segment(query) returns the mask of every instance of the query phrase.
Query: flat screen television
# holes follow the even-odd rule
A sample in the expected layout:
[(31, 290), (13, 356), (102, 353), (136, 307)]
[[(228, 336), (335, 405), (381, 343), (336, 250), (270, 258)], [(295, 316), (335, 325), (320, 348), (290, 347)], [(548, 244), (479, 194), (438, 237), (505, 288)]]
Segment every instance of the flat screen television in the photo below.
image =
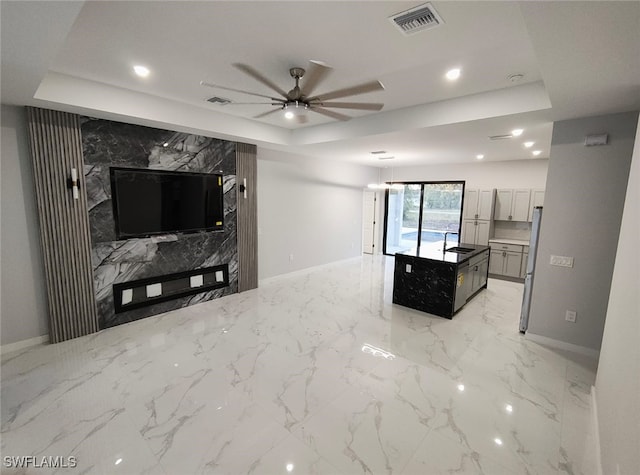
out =
[(222, 230), (224, 226), (223, 175), (216, 173), (201, 173), (110, 167), (110, 175), (113, 209), (117, 240), (178, 232), (189, 232)]

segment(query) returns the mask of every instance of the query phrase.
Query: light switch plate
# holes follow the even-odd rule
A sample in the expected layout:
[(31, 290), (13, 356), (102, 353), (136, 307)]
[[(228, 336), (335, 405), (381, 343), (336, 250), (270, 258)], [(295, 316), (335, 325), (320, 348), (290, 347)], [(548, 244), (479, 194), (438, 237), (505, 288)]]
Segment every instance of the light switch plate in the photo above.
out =
[(573, 257), (551, 255), (550, 260), (550, 264), (556, 266), (573, 268), (574, 259)]
[(566, 321), (571, 322), (575, 322), (577, 314), (576, 311), (567, 310), (566, 312), (565, 319)]
[(215, 278), (216, 282), (224, 282), (224, 275), (223, 271), (216, 271), (215, 274)]

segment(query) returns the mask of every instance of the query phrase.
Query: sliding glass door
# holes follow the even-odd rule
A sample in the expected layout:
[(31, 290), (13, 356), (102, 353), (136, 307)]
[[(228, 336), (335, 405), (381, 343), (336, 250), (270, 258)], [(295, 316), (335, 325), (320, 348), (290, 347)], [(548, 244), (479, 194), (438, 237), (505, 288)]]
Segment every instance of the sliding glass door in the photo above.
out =
[(385, 232), (384, 241), (384, 253), (389, 255), (418, 248), (442, 249), (446, 232), (448, 244), (453, 244), (459, 240), (464, 182), (413, 182), (397, 184), (386, 192)]

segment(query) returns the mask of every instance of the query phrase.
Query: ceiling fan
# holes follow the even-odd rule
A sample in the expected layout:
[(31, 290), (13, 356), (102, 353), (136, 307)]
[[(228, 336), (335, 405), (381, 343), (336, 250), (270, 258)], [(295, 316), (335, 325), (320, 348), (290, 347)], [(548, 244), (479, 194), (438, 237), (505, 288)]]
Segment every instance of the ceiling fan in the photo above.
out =
[[(311, 95), (317, 86), (325, 79), (332, 70), (332, 68), (318, 61), (310, 61), (308, 70), (298, 67), (289, 69), (290, 76), (295, 80), (295, 86), (287, 92), (249, 65), (238, 63), (232, 65), (279, 94), (282, 97), (275, 97), (201, 81), (200, 85), (232, 91), (269, 99), (270, 102), (243, 103), (233, 102), (229, 104), (261, 104), (277, 106), (277, 108), (254, 116), (254, 118), (261, 118), (284, 110), (286, 118), (295, 119), (299, 123), (304, 123), (308, 121), (305, 111), (310, 111), (343, 121), (348, 120), (352, 117), (330, 110), (334, 108), (345, 109), (379, 111), (385, 104), (378, 103), (330, 102), (332, 100), (381, 90), (385, 87), (377, 80), (317, 95)], [(300, 86), (300, 80), (304, 77), (304, 82)]]

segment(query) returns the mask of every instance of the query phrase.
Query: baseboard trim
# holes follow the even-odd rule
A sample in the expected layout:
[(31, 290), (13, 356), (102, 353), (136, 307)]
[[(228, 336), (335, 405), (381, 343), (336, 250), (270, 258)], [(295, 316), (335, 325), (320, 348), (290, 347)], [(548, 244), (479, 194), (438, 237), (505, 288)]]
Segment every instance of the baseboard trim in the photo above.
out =
[[(334, 266), (339, 264), (357, 260), (362, 259), (362, 255), (357, 256), (330, 262), (293, 271), (264, 278), (259, 280), (259, 285), (267, 284), (271, 282), (275, 282), (280, 280), (297, 276), (303, 276), (315, 271)], [(366, 255), (369, 257), (374, 257), (376, 256), (370, 255)]]
[(601, 456), (601, 450), (599, 432), (599, 427), (597, 405), (596, 390), (595, 386), (591, 386), (591, 409), (592, 425), (592, 429), (594, 433), (594, 442), (595, 446), (594, 448), (596, 452), (597, 475), (603, 475)]
[(531, 333), (528, 330), (525, 334), (525, 338), (531, 341), (557, 349), (568, 351), (590, 357), (590, 358), (599, 359), (600, 351), (585, 347), (550, 338), (544, 336)]
[(0, 346), (0, 354), (2, 355), (20, 350), (41, 344), (49, 342), (49, 334), (44, 335), (7, 344)]

